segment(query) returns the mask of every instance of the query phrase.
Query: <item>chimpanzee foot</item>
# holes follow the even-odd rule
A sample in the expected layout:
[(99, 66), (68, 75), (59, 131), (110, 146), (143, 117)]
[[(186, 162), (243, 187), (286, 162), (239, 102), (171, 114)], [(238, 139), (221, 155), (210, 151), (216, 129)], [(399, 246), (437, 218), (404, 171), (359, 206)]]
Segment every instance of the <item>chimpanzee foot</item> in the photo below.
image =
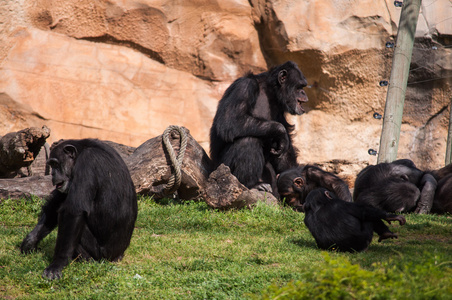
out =
[(253, 189), (257, 189), (257, 190), (266, 192), (271, 193), (273, 192), (271, 185), (267, 183), (261, 183), (257, 184), (257, 185), (253, 187)]
[(379, 238), (378, 242), (380, 242), (385, 239), (393, 238), (397, 239), (398, 238), (397, 234), (393, 233), (389, 231), (382, 233), (379, 237)]
[(62, 276), (62, 268), (49, 266), (44, 271), (42, 275), (43, 278), (51, 280), (60, 279)]

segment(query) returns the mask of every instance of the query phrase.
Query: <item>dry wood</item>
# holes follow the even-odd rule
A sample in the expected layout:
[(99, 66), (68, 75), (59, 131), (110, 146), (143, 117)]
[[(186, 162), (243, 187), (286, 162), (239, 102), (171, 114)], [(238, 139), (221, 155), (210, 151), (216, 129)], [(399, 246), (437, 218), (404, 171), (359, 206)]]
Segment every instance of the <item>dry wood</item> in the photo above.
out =
[[(187, 145), (181, 167), (182, 181), (176, 192), (178, 197), (182, 200), (205, 200), (210, 207), (217, 209), (225, 209), (250, 207), (259, 201), (265, 201), (276, 205), (277, 201), (273, 195), (255, 190), (249, 190), (238, 181), (236, 177), (231, 174), (229, 168), (223, 165), (213, 172), (212, 162), (204, 150), (190, 134), (186, 128), (181, 128), (186, 131)], [(115, 148), (124, 160), (129, 169), (138, 194), (152, 196), (157, 198), (172, 197), (173, 195), (162, 195), (161, 193), (166, 186), (174, 170), (167, 150), (162, 141), (162, 134), (147, 141), (135, 149), (135, 148), (107, 141), (106, 143)], [(41, 175), (24, 178), (0, 179), (0, 198), (19, 198), (34, 195), (41, 197), (47, 197), (53, 189), (50, 176)], [(177, 154), (179, 150), (181, 137), (176, 130), (170, 133), (170, 143)]]
[[(159, 195), (165, 187), (174, 171), (170, 159), (168, 152), (164, 146), (162, 140), (162, 134), (147, 141), (138, 147), (125, 161), (129, 169), (138, 194), (153, 196), (159, 198), (165, 197), (170, 197), (173, 195)], [(204, 190), (209, 174), (212, 170), (212, 162), (204, 150), (190, 134), (188, 130), (184, 128), (187, 135), (187, 146), (181, 168), (182, 178), (180, 186), (177, 191), (178, 198), (185, 200), (199, 200), (204, 198)], [(177, 154), (180, 147), (180, 136), (178, 132), (172, 132), (170, 135), (170, 142)]]
[(0, 178), (11, 178), (20, 175), (26, 175), (24, 174), (20, 174), (20, 169), (24, 167), (29, 167), (33, 162), (46, 142), (46, 140), (50, 135), (50, 129), (44, 125), (42, 128), (30, 127), (17, 132), (8, 133), (0, 139)]

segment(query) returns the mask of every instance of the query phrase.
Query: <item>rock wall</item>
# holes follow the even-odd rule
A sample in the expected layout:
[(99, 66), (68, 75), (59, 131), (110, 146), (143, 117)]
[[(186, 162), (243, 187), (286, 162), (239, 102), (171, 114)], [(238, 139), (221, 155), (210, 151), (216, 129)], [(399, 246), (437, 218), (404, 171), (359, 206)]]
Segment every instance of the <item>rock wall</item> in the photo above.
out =
[[(323, 1), (293, 0), (280, 1), (274, 0), (188, 0), (184, 1), (128, 0), (93, 1), (88, 0), (22, 0), (0, 2), (0, 135), (27, 127), (47, 125), (52, 130), (49, 142), (65, 138), (93, 137), (135, 146), (162, 133), (169, 124), (180, 125), (189, 128), (194, 138), (208, 151), (209, 131), (218, 101), (231, 82), (249, 71), (259, 72), (290, 59), (297, 63), (312, 85), (307, 91), (309, 99), (307, 113), (290, 119), (296, 126), (295, 140), (300, 152), (300, 162), (348, 161), (359, 166), (376, 162), (376, 157), (367, 155), (369, 147), (378, 150), (382, 122), (371, 118), (374, 111), (383, 114), (387, 89), (378, 85), (379, 80), (389, 80), (393, 50), (385, 47), (386, 42), (395, 40), (401, 9), (394, 6), (393, 1), (366, 1), (331, 0)], [(428, 0), (423, 2), (417, 29), (399, 148), (399, 157), (412, 158), (421, 168), (438, 168), (444, 164), (447, 130), (452, 91), (452, 6), (449, 0)]]

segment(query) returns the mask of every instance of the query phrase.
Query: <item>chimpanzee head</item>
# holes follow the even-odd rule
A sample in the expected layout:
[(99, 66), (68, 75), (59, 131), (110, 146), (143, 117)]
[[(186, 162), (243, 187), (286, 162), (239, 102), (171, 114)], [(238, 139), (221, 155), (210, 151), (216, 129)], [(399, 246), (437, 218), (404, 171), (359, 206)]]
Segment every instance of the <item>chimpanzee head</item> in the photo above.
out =
[(51, 152), (47, 163), (52, 169), (52, 183), (56, 188), (56, 189), (62, 193), (67, 193), (69, 189), (73, 167), (74, 167), (77, 155), (77, 150), (75, 146), (67, 143), (62, 143), (57, 145)]
[(306, 178), (303, 177), (301, 168), (293, 168), (283, 172), (277, 176), (277, 181), (278, 193), (280, 194), (281, 198), (285, 198), (286, 203), (298, 209), (299, 209), (303, 206), (304, 200), (307, 195)]
[(411, 167), (396, 163), (392, 164), (389, 165), (391, 165), (391, 169), (389, 173), (392, 177), (399, 178), (400, 178), (405, 181), (410, 182), (416, 185), (419, 185), (422, 177), (424, 174), (424, 172), (420, 170), (415, 167)]
[(307, 81), (303, 74), (295, 63), (291, 61), (289, 61), (284, 64), (270, 71), (272, 80), (277, 79), (277, 84), (276, 88), (278, 101), (285, 106), (285, 111), (294, 115), (302, 115), (305, 111), (301, 105), (309, 100), (303, 88), (307, 86)]
[(339, 200), (339, 198), (332, 192), (324, 188), (317, 188), (308, 193), (305, 203), (303, 206), (303, 210), (306, 212), (312, 211), (315, 212), (325, 205), (334, 200)]

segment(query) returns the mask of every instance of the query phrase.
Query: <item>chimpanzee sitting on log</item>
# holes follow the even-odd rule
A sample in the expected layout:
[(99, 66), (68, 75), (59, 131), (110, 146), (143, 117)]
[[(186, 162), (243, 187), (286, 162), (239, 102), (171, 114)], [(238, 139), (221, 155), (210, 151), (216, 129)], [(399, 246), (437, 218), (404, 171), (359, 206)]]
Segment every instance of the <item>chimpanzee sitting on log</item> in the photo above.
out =
[(56, 145), (51, 151), (50, 156), (47, 162), (52, 168), (52, 182), (56, 187), (47, 202), (42, 209), (41, 216), (37, 225), (24, 239), (21, 246), (21, 252), (26, 253), (36, 249), (38, 243), (58, 225), (58, 232), (53, 260), (51, 264), (44, 270), (43, 277), (50, 279), (56, 279), (62, 277), (62, 269), (68, 264), (70, 260), (78, 257), (86, 259), (118, 261), (122, 259), (124, 252), (129, 245), (137, 216), (137, 200), (134, 186), (128, 169), (121, 157), (114, 149), (97, 140), (87, 139), (83, 140), (66, 140)]
[(255, 188), (270, 191), (270, 186), (276, 197), (276, 174), (296, 165), (296, 151), (292, 144), (291, 133), (295, 127), (287, 122), (285, 114), (302, 115), (305, 111), (301, 105), (308, 100), (303, 88), (308, 85), (305, 77), (294, 62), (289, 61), (266, 72), (255, 75), (251, 73), (234, 81), (224, 94), (218, 105), (218, 109), (214, 118), (210, 133), (210, 151), (215, 169), (222, 163), (229, 167), (233, 175), (248, 188)]
[(429, 213), (433, 204), (437, 182), (432, 174), (419, 170), (411, 160), (407, 159), (401, 159), (390, 163), (382, 163), (366, 167), (358, 174), (356, 179), (353, 198), (355, 202), (369, 204), (388, 212), (406, 212)]
[(348, 202), (352, 202), (352, 197), (348, 186), (342, 179), (331, 173), (325, 171), (313, 165), (301, 165), (295, 168), (292, 168), (283, 172), (277, 176), (277, 187), (281, 198), (285, 198), (286, 203), (294, 207), (294, 210), (301, 211), (307, 195), (314, 189), (322, 187), (336, 194), (341, 199)]
[(379, 242), (384, 239), (393, 238), (397, 238), (397, 235), (389, 230), (382, 220), (390, 221), (398, 221), (400, 225), (404, 225), (406, 221), (403, 216), (389, 214), (381, 210), (365, 204), (360, 203), (346, 202), (340, 199), (333, 193), (323, 188), (319, 188), (310, 192), (303, 207), (305, 214), (304, 222), (315, 239), (318, 247), (322, 249), (353, 252), (365, 251), (371, 243), (374, 230), (379, 236)]

